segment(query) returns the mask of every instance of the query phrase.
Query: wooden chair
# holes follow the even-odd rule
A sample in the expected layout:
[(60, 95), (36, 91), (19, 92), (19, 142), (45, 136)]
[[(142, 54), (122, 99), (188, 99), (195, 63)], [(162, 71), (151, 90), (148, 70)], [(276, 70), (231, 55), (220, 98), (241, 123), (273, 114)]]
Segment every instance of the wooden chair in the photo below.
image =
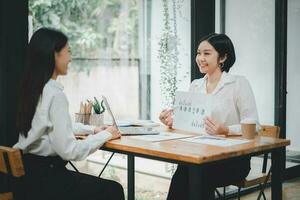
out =
[[(260, 189), (260, 191), (257, 199), (260, 200), (261, 196), (262, 196), (264, 200), (266, 200), (266, 198), (264, 192), (265, 184), (270, 181), (271, 181), (271, 173), (272, 165), (270, 168), (267, 173), (267, 170), (268, 152), (264, 154), (263, 163), (261, 174), (255, 177), (250, 176), (246, 177), (246, 179), (241, 181), (241, 182), (234, 184), (234, 185), (238, 187), (238, 199), (240, 199), (240, 192), (241, 188), (245, 188), (252, 187), (258, 185), (259, 185)], [(262, 129), (258, 134), (261, 136), (279, 138), (280, 134), (280, 127), (276, 126), (264, 125), (263, 124)]]
[(20, 150), (13, 148), (6, 147), (2, 146), (0, 146), (0, 173), (4, 174), (8, 179), (8, 188), (10, 192), (4, 193), (0, 193), (0, 200), (9, 200), (16, 199), (16, 194), (14, 199), (14, 193), (12, 192), (16, 190), (13, 188), (12, 179), (21, 179), (25, 174), (22, 158)]
[[(262, 196), (264, 200), (266, 200), (265, 193), (264, 195), (265, 184), (270, 181), (271, 181), (271, 171), (272, 165), (270, 168), (268, 172), (267, 173), (267, 169), (268, 153), (264, 154), (262, 169), (261, 173), (257, 175), (257, 173), (255, 176), (251, 175), (251, 171), (250, 173), (245, 179), (239, 182), (232, 184), (233, 185), (237, 187), (238, 187), (238, 200), (240, 200), (240, 192), (242, 188), (246, 188), (256, 186), (258, 185), (260, 187), (260, 191), (257, 199), (260, 200)], [(257, 134), (260, 136), (268, 137), (279, 138), (280, 132), (280, 127), (276, 126), (266, 125), (262, 125), (261, 128), (262, 128), (260, 132)], [(223, 199), (226, 199), (226, 187), (224, 187), (223, 190)], [(221, 197), (220, 192), (216, 191), (219, 197), (220, 199)]]

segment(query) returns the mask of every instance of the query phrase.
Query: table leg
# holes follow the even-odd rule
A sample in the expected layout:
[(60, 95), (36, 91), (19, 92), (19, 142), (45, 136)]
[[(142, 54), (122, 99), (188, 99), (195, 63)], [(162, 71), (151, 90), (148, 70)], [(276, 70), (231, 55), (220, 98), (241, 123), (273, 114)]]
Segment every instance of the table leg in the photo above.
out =
[(272, 161), (272, 168), (271, 195), (271, 199), (274, 200), (282, 200), (282, 184), (284, 169), (283, 161), (284, 163), (283, 156), (283, 150), (285, 149), (279, 148), (281, 149), (276, 149), (271, 152), (272, 153), (271, 157)]
[(128, 155), (127, 162), (127, 171), (128, 187), (128, 200), (134, 200), (135, 198), (135, 169), (134, 156), (132, 155)]

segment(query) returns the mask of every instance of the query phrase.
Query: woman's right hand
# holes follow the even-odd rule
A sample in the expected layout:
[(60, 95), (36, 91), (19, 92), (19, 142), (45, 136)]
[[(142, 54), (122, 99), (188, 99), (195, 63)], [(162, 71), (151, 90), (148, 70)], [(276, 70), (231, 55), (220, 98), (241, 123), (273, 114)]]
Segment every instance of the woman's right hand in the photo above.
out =
[(119, 130), (114, 126), (109, 126), (104, 130), (110, 132), (112, 135), (112, 140), (115, 139), (117, 139), (121, 137), (121, 134)]
[(162, 123), (169, 127), (172, 127), (173, 123), (173, 109), (164, 109), (160, 114), (159, 118)]

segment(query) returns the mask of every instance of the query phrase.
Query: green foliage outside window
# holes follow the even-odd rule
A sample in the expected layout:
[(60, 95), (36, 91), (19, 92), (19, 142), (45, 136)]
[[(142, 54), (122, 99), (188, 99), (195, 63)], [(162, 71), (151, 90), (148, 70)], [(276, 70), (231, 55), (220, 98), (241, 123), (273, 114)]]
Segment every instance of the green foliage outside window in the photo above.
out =
[(50, 27), (58, 29), (64, 32), (69, 37), (69, 41), (72, 51), (73, 57), (90, 58), (120, 58), (137, 57), (138, 25), (138, 0), (29, 0), (29, 8), (30, 12), (33, 17), (33, 31), (37, 30), (40, 27)]

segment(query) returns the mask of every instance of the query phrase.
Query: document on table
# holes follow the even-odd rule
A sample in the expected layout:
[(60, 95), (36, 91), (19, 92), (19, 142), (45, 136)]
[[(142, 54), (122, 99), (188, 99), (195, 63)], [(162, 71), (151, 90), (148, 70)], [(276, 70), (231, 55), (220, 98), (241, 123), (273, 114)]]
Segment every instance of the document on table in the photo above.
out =
[[(147, 120), (131, 119), (128, 119), (124, 120), (116, 120), (116, 122), (119, 128), (120, 127), (134, 126), (145, 127), (155, 127), (160, 125), (160, 123), (155, 122), (151, 120)], [(111, 125), (113, 124), (112, 120), (105, 120), (104, 123), (105, 124)]]
[(179, 134), (175, 133), (163, 132), (158, 133), (160, 134), (154, 135), (150, 135), (136, 136), (132, 136), (133, 139), (136, 139), (145, 141), (156, 142), (168, 140), (182, 139), (185, 138), (194, 137), (194, 135)]
[(242, 144), (250, 142), (252, 140), (240, 139), (232, 139), (219, 137), (206, 135), (200, 135), (202, 136), (191, 137), (193, 138), (188, 138), (180, 139), (183, 141), (197, 143), (205, 144), (209, 145), (225, 147)]

